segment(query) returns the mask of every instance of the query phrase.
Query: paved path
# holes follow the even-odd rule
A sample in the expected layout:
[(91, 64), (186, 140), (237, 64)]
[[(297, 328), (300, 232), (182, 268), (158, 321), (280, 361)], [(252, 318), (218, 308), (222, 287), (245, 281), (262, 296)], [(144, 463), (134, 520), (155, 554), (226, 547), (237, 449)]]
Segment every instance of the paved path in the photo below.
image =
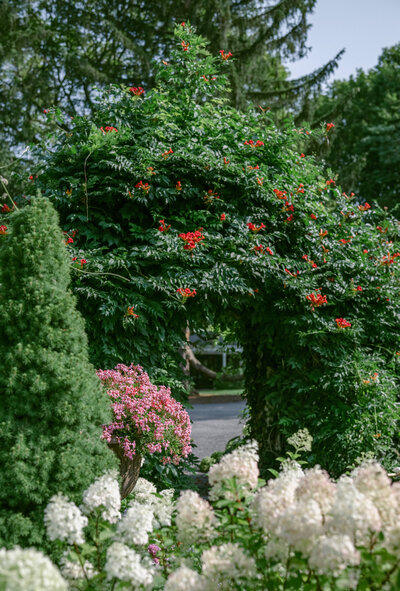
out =
[(201, 459), (215, 451), (224, 451), (227, 441), (241, 434), (244, 424), (244, 420), (239, 417), (245, 407), (245, 401), (223, 402), (198, 403), (194, 400), (191, 400), (193, 408), (188, 411), (193, 422), (192, 427), (192, 437), (197, 447), (193, 450), (195, 455)]

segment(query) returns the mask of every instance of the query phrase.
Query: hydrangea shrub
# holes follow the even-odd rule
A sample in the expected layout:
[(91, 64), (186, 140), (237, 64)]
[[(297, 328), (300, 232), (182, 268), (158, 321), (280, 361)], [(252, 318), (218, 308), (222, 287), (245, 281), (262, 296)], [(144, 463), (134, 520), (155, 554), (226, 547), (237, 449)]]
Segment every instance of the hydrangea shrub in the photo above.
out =
[[(242, 346), (251, 434), (259, 441), (263, 471), (270, 465), (290, 434), (305, 425), (315, 436), (314, 459), (339, 474), (362, 453), (369, 451), (389, 464), (398, 441), (399, 311), (399, 222), (376, 204), (365, 203), (336, 185), (335, 175), (299, 149), (299, 139), (303, 146), (312, 132), (289, 125), (279, 131), (265, 106), (240, 112), (228, 106), (223, 94), (229, 92), (223, 71), (234, 57), (211, 56), (189, 25), (183, 23), (176, 28), (177, 47), (168, 60), (158, 60), (157, 86), (137, 95), (129, 87), (111, 86), (101, 97), (91, 117), (75, 117), (68, 132), (57, 136), (50, 152), (41, 155), (41, 173), (34, 182), (54, 201), (68, 235), (77, 296), (87, 324), (93, 358), (99, 368), (133, 359), (163, 383), (167, 374), (182, 378), (180, 351), (184, 346), (184, 331), (188, 322), (193, 333), (210, 325), (228, 327)], [(319, 133), (330, 134), (328, 124)]]
[[(379, 590), (396, 591), (400, 575), (400, 482), (393, 482), (381, 465), (374, 461), (367, 462), (335, 481), (318, 466), (304, 469), (294, 460), (304, 448), (304, 432), (299, 435), (301, 447), (282, 461), (281, 471), (267, 482), (259, 479), (257, 448), (255, 442), (249, 442), (226, 456), (220, 464), (213, 467), (210, 502), (191, 491), (183, 491), (176, 501), (172, 501), (173, 489), (157, 493), (153, 484), (140, 477), (124, 513), (109, 519), (110, 510), (121, 509), (117, 482), (114, 495), (102, 494), (101, 478), (90, 486), (99, 492), (95, 502), (85, 504), (86, 517), (56, 497), (51, 500), (46, 512), (46, 524), (51, 540), (57, 539), (65, 550), (59, 566), (71, 589), (105, 591), (123, 589), (126, 584), (136, 591), (216, 591), (336, 591), (340, 589)], [(82, 524), (87, 517), (89, 523), (84, 544), (82, 538)], [(247, 468), (238, 473), (238, 456)]]

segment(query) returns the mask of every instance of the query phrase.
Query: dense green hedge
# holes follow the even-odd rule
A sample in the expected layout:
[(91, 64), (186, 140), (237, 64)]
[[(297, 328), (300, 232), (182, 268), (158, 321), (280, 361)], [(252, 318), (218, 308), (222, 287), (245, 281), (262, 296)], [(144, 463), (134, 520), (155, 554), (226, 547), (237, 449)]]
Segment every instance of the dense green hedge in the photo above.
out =
[[(170, 63), (160, 60), (157, 87), (145, 91), (112, 86), (100, 99), (94, 117), (74, 119), (70, 133), (60, 133), (48, 154), (42, 154), (42, 172), (37, 182), (55, 203), (66, 232), (77, 231), (70, 248), (74, 269), (74, 289), (87, 323), (92, 360), (99, 366), (111, 366), (117, 361), (141, 363), (153, 376), (179, 375), (179, 350), (188, 319), (193, 332), (211, 324), (231, 327), (244, 349), (247, 399), (251, 410), (251, 433), (260, 440), (263, 464), (276, 456), (284, 437), (306, 425), (315, 438), (315, 459), (335, 473), (348, 467), (362, 451), (371, 451), (390, 463), (398, 419), (399, 318), (398, 275), (399, 223), (376, 206), (357, 202), (357, 196), (346, 196), (314, 160), (298, 152), (298, 139), (307, 140), (306, 130), (277, 130), (265, 109), (237, 112), (222, 97), (228, 91), (218, 63), (229, 68), (229, 59), (211, 57), (187, 25), (176, 30), (177, 48)], [(197, 290), (194, 297), (182, 298), (177, 291), (180, 287)], [(181, 235), (200, 231), (193, 248)]]

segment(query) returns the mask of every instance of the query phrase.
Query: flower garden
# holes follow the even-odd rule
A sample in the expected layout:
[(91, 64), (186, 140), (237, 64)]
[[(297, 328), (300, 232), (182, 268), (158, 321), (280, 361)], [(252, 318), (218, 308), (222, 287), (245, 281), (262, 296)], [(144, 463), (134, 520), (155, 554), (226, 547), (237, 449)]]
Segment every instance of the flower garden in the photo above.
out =
[[(270, 589), (315, 591), (400, 589), (399, 399), (399, 222), (387, 211), (337, 187), (334, 173), (303, 151), (311, 133), (308, 129), (277, 128), (270, 113), (262, 108), (240, 112), (227, 104), (228, 87), (224, 73), (234, 56), (224, 49), (214, 58), (188, 23), (181, 23), (175, 30), (176, 47), (168, 61), (159, 60), (155, 88), (112, 86), (99, 96), (93, 115), (77, 117), (65, 127), (59, 109), (45, 110), (56, 131), (35, 152), (35, 166), (22, 197), (9, 194), (6, 179), (0, 178), (7, 199), (0, 216), (1, 388), (0, 433), (0, 590), (67, 590), (266, 591)], [(208, 469), (209, 498), (200, 497), (187, 473), (195, 470), (181, 352), (187, 327), (199, 333), (211, 325), (242, 345), (248, 422), (241, 440)], [(329, 121), (315, 135), (325, 142), (334, 125)]]

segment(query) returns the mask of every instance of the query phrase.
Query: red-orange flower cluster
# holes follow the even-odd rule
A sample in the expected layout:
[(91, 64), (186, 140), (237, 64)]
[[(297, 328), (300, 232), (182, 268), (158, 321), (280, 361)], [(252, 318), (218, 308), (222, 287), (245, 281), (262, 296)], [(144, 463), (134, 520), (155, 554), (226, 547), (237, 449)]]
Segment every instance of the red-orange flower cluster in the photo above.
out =
[(148, 193), (150, 189), (150, 185), (147, 183), (143, 183), (143, 181), (139, 181), (135, 186), (137, 188), (143, 190), (146, 194)]
[(185, 299), (189, 298), (190, 297), (194, 297), (196, 294), (196, 290), (190, 290), (190, 288), (181, 288), (177, 289), (177, 293), (178, 293)]
[(12, 211), (12, 210), (7, 204), (3, 204), (2, 209), (1, 207), (1, 212), (4, 213), (8, 213)]
[(265, 229), (266, 226), (262, 223), (261, 224), (259, 227), (256, 227), (253, 223), (249, 222), (247, 225), (249, 229), (250, 230), (254, 232), (258, 232), (263, 229)]
[(171, 225), (166, 226), (165, 221), (166, 220), (163, 219), (159, 220), (160, 226), (158, 228), (159, 231), (162, 232), (167, 232), (171, 227)]
[(259, 246), (254, 246), (253, 250), (257, 253), (263, 254), (267, 253), (273, 256), (274, 253), (270, 247), (265, 247), (262, 245), (257, 245)]
[(134, 307), (132, 306), (127, 308), (127, 316), (131, 316), (135, 318), (139, 318), (139, 315), (134, 312)]
[(191, 250), (195, 248), (197, 244), (205, 238), (203, 234), (202, 234), (200, 230), (196, 230), (195, 232), (182, 233), (178, 235), (184, 242), (184, 249), (187, 250)]
[(100, 127), (100, 130), (105, 134), (109, 132), (118, 132), (118, 129), (114, 127), (110, 126), (108, 126), (104, 128), (102, 127)]
[(254, 148), (255, 147), (257, 147), (264, 146), (264, 142), (263, 142), (259, 140), (258, 139), (255, 143), (254, 140), (246, 140), (244, 143), (244, 145), (249, 145)]
[(327, 301), (327, 297), (326, 295), (322, 296), (319, 292), (321, 290), (317, 289), (312, 293), (306, 296), (306, 300), (310, 301), (310, 306), (312, 310), (323, 305), (328, 303)]
[(144, 89), (141, 87), (130, 87), (129, 90), (131, 92), (136, 96), (139, 96), (145, 93)]
[(177, 181), (176, 185), (176, 189), (177, 191), (181, 191), (182, 189), (181, 181)]
[(207, 203), (211, 203), (214, 199), (220, 199), (220, 196), (215, 192), (211, 189), (210, 188), (205, 196), (204, 194), (204, 199)]
[(170, 148), (169, 150), (162, 153), (162, 157), (165, 159), (168, 158), (169, 155), (173, 153), (173, 150)]
[(381, 265), (388, 265), (388, 266), (394, 263), (396, 258), (400, 256), (400, 252), (394, 253), (392, 256), (389, 251), (388, 254), (381, 259)]
[(232, 53), (230, 52), (226, 54), (224, 50), (220, 50), (220, 54), (222, 59), (225, 60), (227, 60), (232, 57)]
[(351, 323), (346, 320), (343, 318), (336, 318), (337, 327), (340, 328), (342, 328), (351, 327)]
[(4, 235), (7, 234), (7, 226), (5, 225), (1, 225), (0, 228), (0, 235)]
[(326, 126), (326, 130), (327, 132), (334, 127), (335, 127), (334, 123), (327, 123)]
[(281, 191), (278, 189), (273, 189), (273, 190), (276, 195), (278, 199), (282, 199), (286, 201), (286, 191)]
[(359, 204), (358, 209), (363, 212), (364, 211), (366, 211), (372, 207), (370, 205), (367, 201), (364, 205), (360, 205)]
[(182, 41), (181, 45), (183, 49), (183, 51), (188, 51), (190, 45), (189, 42)]

